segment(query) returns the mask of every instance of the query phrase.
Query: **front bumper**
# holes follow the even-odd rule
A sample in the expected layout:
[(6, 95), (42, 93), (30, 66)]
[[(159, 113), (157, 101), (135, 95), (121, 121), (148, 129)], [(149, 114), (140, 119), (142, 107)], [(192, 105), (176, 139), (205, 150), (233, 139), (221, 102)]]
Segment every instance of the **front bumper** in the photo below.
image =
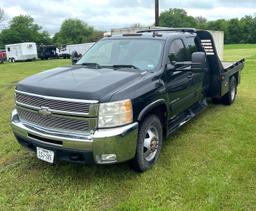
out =
[(62, 133), (58, 133), (33, 126), (22, 123), (19, 119), (18, 114), (16, 109), (14, 109), (11, 118), (11, 124), (13, 132), (20, 144), (34, 151), (35, 151), (37, 146), (55, 151), (56, 160), (66, 160), (76, 162), (90, 163), (92, 161), (98, 164), (116, 163), (126, 161), (132, 159), (135, 155), (137, 143), (138, 129), (138, 123), (133, 123), (129, 125), (111, 129), (99, 129), (89, 134), (81, 135)]

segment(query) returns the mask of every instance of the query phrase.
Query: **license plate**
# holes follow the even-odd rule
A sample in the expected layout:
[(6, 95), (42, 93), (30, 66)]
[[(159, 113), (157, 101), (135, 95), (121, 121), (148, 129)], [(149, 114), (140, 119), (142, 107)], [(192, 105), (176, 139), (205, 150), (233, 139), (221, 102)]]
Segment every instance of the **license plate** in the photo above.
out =
[(41, 159), (41, 160), (51, 163), (55, 162), (54, 161), (54, 152), (50, 150), (45, 149), (38, 147), (37, 148), (37, 158)]

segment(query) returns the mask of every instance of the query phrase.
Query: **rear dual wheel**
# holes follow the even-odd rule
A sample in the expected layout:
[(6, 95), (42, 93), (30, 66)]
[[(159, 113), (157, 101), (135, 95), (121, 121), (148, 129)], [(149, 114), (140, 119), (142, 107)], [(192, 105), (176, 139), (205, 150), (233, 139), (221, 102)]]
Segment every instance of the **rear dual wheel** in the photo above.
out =
[(225, 105), (231, 105), (235, 102), (237, 93), (237, 81), (235, 77), (234, 76), (230, 79), (229, 84), (229, 90), (227, 94), (226, 94), (221, 98), (212, 98), (212, 102), (215, 104), (223, 103)]
[(237, 82), (235, 77), (233, 77), (230, 79), (229, 86), (229, 92), (225, 95), (223, 96), (222, 100), (223, 104), (228, 105), (230, 105), (234, 103), (236, 99), (237, 91)]
[(150, 168), (157, 160), (160, 154), (161, 146), (162, 148), (163, 137), (163, 133), (162, 126), (161, 122), (157, 116), (153, 115), (151, 115), (146, 118), (142, 123), (139, 130), (137, 145), (136, 153), (135, 158), (131, 161), (131, 166), (134, 170), (139, 172), (143, 172)]

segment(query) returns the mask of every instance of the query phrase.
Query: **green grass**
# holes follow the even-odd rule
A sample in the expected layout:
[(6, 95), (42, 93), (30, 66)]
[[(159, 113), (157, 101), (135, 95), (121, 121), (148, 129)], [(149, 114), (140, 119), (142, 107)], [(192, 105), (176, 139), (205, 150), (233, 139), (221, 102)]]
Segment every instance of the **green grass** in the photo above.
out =
[(256, 210), (256, 204), (256, 78), (256, 44), (250, 47), (242, 45), (226, 46), (225, 50), (226, 60), (235, 60), (245, 56), (247, 60), (245, 69), (242, 74), (242, 80), (238, 92), (238, 97), (236, 103), (230, 107), (220, 105), (216, 106), (210, 105), (208, 109), (182, 128), (173, 136), (166, 140), (158, 162), (152, 169), (142, 174), (131, 171), (127, 163), (112, 166), (78, 165), (66, 163), (59, 165), (50, 165), (36, 159), (34, 155), (21, 148), (16, 142), (11, 132), (9, 124), (9, 117), (14, 104), (13, 96), (15, 84), (23, 78), (42, 70), (66, 64), (69, 61), (61, 60), (41, 61), (0, 65), (0, 210), (14, 209), (19, 210), (102, 210), (110, 208), (114, 210), (139, 210), (143, 209), (156, 210)]

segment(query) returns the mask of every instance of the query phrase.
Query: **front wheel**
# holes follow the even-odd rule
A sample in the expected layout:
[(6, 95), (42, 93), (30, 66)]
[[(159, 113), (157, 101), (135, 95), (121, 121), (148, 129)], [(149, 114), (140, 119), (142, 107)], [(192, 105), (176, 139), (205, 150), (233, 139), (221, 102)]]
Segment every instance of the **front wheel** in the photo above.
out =
[(163, 137), (163, 133), (162, 126), (161, 122), (157, 116), (153, 115), (152, 115), (148, 117), (143, 121), (139, 130), (137, 145), (136, 153), (135, 158), (131, 161), (131, 166), (134, 170), (139, 172), (143, 172), (150, 168), (157, 160), (160, 154), (161, 146), (162, 148)]
[(236, 98), (237, 90), (237, 82), (235, 77), (233, 77), (230, 79), (229, 86), (229, 92), (225, 95), (223, 96), (222, 100), (223, 104), (228, 105), (230, 105), (234, 103)]

